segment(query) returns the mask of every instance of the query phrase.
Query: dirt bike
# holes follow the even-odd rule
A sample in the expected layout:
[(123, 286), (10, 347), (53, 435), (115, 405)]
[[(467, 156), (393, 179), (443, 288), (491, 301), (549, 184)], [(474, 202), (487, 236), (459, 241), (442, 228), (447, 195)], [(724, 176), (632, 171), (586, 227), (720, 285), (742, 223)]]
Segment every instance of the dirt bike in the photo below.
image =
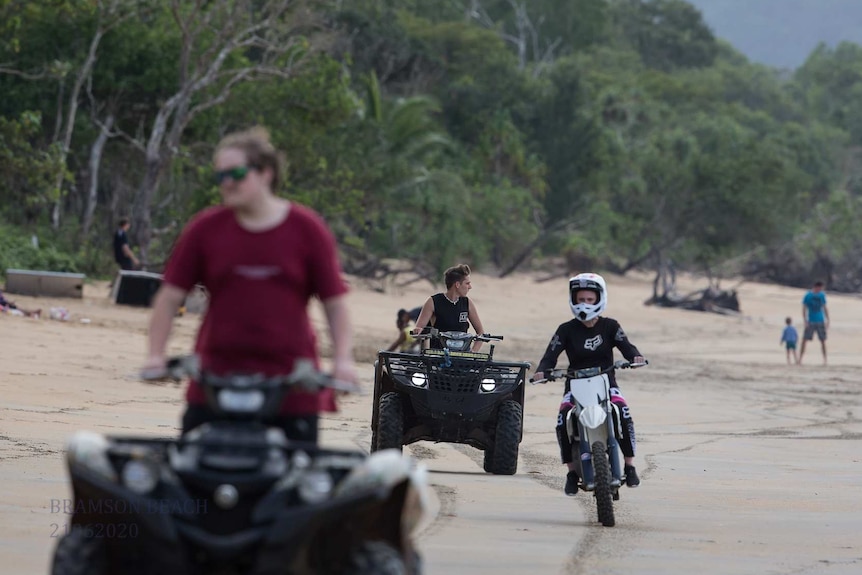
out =
[(634, 364), (620, 359), (607, 369), (597, 367), (570, 371), (557, 369), (550, 372), (546, 378), (530, 382), (536, 385), (561, 378), (566, 378), (566, 391), (572, 392), (574, 406), (566, 412), (566, 430), (573, 449), (572, 461), (576, 463), (580, 489), (594, 493), (596, 500), (598, 519), (604, 527), (615, 526), (613, 502), (619, 499), (619, 488), (625, 480), (618, 441), (622, 436), (622, 420), (618, 406), (611, 401), (609, 373), (619, 369), (640, 367), (647, 364)]
[(419, 574), (422, 568), (412, 535), (427, 515), (430, 494), (425, 467), (392, 449), (368, 456), (362, 452), (319, 448), (316, 444), (287, 440), (282, 429), (262, 424), (278, 412), (284, 394), (293, 387), (313, 391), (326, 387), (352, 390), (313, 369), (310, 362), (300, 363), (292, 375), (279, 377), (251, 375), (216, 376), (199, 372), (194, 356), (169, 361), (168, 376), (178, 382), (186, 374), (200, 381), (210, 408), (219, 414), (218, 420), (198, 426), (177, 439), (107, 437), (91, 432), (78, 432), (68, 444), (67, 461), (74, 495), (71, 524), (54, 551), (52, 575), (175, 574), (309, 574), (390, 575)]
[(428, 333), (414, 336), (418, 339), (438, 338), (443, 349), (426, 349), (417, 354), (381, 351), (375, 364), (374, 409), (372, 417), (372, 450), (396, 448), (422, 440), (467, 444), (484, 451), (483, 470), (496, 474), (515, 474), (517, 470), (519, 446), (523, 435), (524, 386), (529, 362), (500, 362), (493, 359), (494, 346), (486, 353), (470, 351), (475, 341), (489, 342), (503, 340), (502, 336), (486, 334), (477, 335), (461, 332), (441, 332), (432, 328)]

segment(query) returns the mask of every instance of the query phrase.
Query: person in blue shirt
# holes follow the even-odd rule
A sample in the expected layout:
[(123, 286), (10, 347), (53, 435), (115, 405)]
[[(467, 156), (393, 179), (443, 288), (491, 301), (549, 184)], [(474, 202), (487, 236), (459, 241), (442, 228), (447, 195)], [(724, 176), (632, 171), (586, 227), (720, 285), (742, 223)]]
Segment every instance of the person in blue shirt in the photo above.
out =
[(823, 291), (824, 285), (823, 281), (816, 281), (809, 292), (807, 292), (802, 301), (803, 305), (804, 333), (797, 364), (801, 364), (805, 351), (807, 342), (812, 340), (815, 332), (821, 344), (824, 366), (827, 360), (826, 341), (826, 335), (829, 328), (829, 315), (826, 303), (826, 297)]
[[(789, 364), (794, 363), (798, 363), (798, 359), (796, 350), (796, 346), (798, 339), (798, 332), (792, 324), (792, 317), (787, 317), (785, 321), (786, 325), (783, 331), (780, 343), (786, 345), (787, 363)], [(793, 362), (791, 362), (791, 352), (793, 357)]]

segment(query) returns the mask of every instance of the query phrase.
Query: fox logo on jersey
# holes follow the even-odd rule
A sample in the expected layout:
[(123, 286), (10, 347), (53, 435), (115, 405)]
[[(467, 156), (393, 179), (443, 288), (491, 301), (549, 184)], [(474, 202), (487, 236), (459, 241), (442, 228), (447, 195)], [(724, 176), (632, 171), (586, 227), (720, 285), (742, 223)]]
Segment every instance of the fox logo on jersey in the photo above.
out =
[(586, 340), (584, 344), (584, 348), (589, 350), (594, 351), (603, 343), (603, 337), (599, 334), (592, 338)]

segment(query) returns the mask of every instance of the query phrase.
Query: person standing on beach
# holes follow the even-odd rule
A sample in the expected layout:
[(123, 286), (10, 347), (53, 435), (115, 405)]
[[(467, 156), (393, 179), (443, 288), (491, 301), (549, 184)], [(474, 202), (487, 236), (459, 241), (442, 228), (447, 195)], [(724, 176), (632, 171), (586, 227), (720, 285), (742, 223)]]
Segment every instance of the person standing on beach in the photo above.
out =
[(797, 356), (796, 347), (798, 339), (798, 332), (792, 324), (792, 317), (787, 317), (785, 321), (786, 325), (782, 333), (780, 344), (786, 345), (787, 363), (791, 365), (791, 352), (793, 357), (793, 363), (798, 363), (799, 361)]
[(797, 364), (801, 364), (806, 348), (806, 343), (812, 340), (815, 332), (817, 333), (821, 346), (824, 366), (827, 362), (826, 340), (829, 327), (829, 317), (823, 281), (816, 281), (811, 290), (807, 292), (802, 301), (803, 305), (804, 333)]
[(113, 242), (114, 257), (121, 270), (133, 270), (140, 265), (139, 261), (131, 250), (129, 244), (128, 234), (127, 233), (130, 227), (130, 220), (127, 218), (121, 218), (118, 224), (118, 227), (114, 235)]

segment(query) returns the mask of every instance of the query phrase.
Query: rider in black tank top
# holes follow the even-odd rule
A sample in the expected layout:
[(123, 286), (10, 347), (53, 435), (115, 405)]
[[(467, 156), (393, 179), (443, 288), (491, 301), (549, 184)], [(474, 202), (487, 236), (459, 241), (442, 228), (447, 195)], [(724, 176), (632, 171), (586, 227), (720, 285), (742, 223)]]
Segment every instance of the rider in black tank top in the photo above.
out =
[[(453, 304), (444, 293), (439, 293), (432, 296), (432, 300), (434, 305), (434, 327), (440, 331), (451, 331), (468, 332), (469, 328), (469, 299), (466, 297), (459, 297)], [(431, 347), (437, 349), (442, 349), (442, 343), (436, 338), (432, 338)]]
[[(413, 331), (414, 334), (419, 334), (430, 324), (439, 331), (455, 331), (467, 333), (471, 325), (478, 334), (485, 333), (474, 304), (468, 299), (467, 294), (472, 287), (470, 279), (470, 268), (465, 264), (460, 264), (447, 269), (444, 275), (444, 282), (446, 286), (446, 292), (436, 294), (428, 298), (422, 308)], [(432, 348), (441, 349), (441, 344), (436, 338), (432, 338), (430, 344)], [(472, 351), (479, 351), (483, 342), (477, 341), (473, 343)]]

